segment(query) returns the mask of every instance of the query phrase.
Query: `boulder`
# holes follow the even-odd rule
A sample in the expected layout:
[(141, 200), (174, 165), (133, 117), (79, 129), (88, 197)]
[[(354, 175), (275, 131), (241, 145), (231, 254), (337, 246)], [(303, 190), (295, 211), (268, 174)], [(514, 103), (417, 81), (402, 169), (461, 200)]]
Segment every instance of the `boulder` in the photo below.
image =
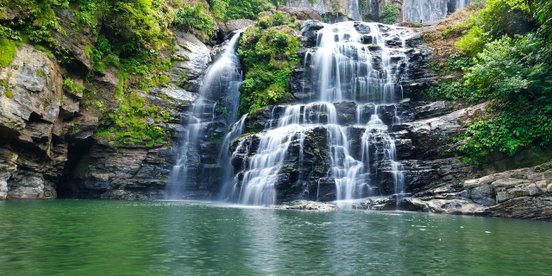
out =
[(255, 22), (251, 20), (247, 19), (238, 19), (234, 20), (231, 20), (227, 21), (222, 24), (221, 25), (221, 30), (227, 35), (246, 28), (251, 26), (256, 23)]
[(295, 17), (299, 20), (318, 20), (318, 21), (322, 20), (322, 18), (320, 14), (317, 10), (311, 8), (305, 7), (297, 7), (284, 6), (280, 6), (277, 11), (281, 11), (285, 13), (290, 16)]

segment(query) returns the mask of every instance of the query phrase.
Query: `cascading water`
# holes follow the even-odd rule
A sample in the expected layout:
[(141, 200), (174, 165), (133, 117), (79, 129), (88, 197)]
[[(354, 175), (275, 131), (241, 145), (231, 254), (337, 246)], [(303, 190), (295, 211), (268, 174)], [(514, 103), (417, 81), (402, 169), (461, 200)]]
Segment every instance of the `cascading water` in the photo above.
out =
[(452, 13), (456, 10), (461, 9), (471, 2), (471, 0), (404, 0), (402, 9), (403, 11), (403, 20), (408, 22), (412, 22), (433, 23), (438, 21), (444, 18), (448, 13)]
[[(203, 79), (199, 92), (199, 97), (194, 104), (190, 117), (184, 120), (186, 128), (181, 134), (177, 159), (176, 163), (172, 169), (166, 191), (166, 199), (181, 199), (187, 185), (200, 181), (204, 181), (202, 174), (201, 145), (201, 141), (208, 139), (210, 132), (220, 124), (229, 125), (236, 120), (239, 98), (239, 93), (242, 77), (239, 58), (235, 55), (241, 32), (237, 32), (229, 41), (220, 57), (209, 67)], [(225, 114), (221, 117), (219, 113)]]
[[(305, 78), (312, 82), (314, 93), (310, 103), (278, 106), (272, 108), (270, 123), (264, 131), (248, 138), (240, 140), (233, 153), (233, 158), (239, 165), (229, 197), (243, 204), (266, 205), (278, 202), (276, 188), (277, 184), (286, 180), (281, 172), (288, 169), (285, 165), (287, 161), (301, 164), (304, 154), (305, 136), (315, 129), (324, 129), (327, 136), (326, 144), (330, 162), (326, 177), (335, 183), (336, 197), (341, 206), (349, 206), (347, 200), (391, 192), (399, 194), (403, 191), (404, 182), (401, 163), (397, 160), (394, 137), (389, 133), (392, 124), (400, 122), (396, 111), (402, 95), (401, 81), (406, 77), (408, 62), (405, 37), (413, 35), (410, 29), (374, 23), (344, 22), (333, 24), (327, 24), (318, 32), (317, 47), (306, 55), (305, 66)], [(357, 107), (356, 118), (352, 124), (342, 124), (336, 106), (344, 102), (353, 102)], [(379, 107), (395, 112), (392, 121), (386, 123), (380, 118)], [(392, 191), (384, 191), (377, 186), (387, 175), (393, 182)], [(353, 133), (357, 129), (361, 129), (361, 152), (355, 152)], [(298, 160), (288, 160), (291, 151), (298, 151)], [(371, 110), (371, 118), (367, 120), (361, 115)]]
[(348, 6), (349, 12), (348, 17), (355, 20), (361, 20), (361, 16), (359, 4), (359, 0), (349, 0), (349, 4)]

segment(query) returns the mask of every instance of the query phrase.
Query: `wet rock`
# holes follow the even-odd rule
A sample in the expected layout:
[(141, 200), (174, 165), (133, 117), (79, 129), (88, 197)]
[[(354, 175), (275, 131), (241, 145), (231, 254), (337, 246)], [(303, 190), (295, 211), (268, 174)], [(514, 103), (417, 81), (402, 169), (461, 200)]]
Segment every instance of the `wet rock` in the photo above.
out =
[(289, 210), (297, 210), (320, 211), (332, 211), (336, 209), (337, 208), (335, 204), (318, 202), (314, 201), (301, 200), (297, 200), (279, 205), (276, 207), (279, 208)]
[(301, 37), (303, 44), (304, 48), (314, 47), (317, 45), (318, 31), (325, 27), (324, 26), (320, 21), (307, 20), (302, 23), (302, 28)]
[[(293, 135), (284, 160), (279, 169), (276, 183), (274, 184), (277, 194), (276, 203), (287, 202), (301, 199), (312, 200), (321, 200), (319, 196), (320, 181), (326, 174), (329, 168), (329, 158), (325, 149), (327, 142), (327, 130), (323, 127), (307, 127), (300, 131), (304, 137), (304, 141), (300, 141), (301, 135), (298, 133)], [(247, 135), (236, 140), (231, 147), (232, 155), (232, 164), (238, 176), (238, 180), (241, 181), (251, 159), (257, 153), (261, 136), (271, 135), (269, 133), (261, 132), (256, 134)], [(236, 183), (237, 187), (241, 187), (241, 183)], [(335, 190), (332, 192), (335, 200)], [(333, 190), (336, 186), (333, 184)]]
[(385, 210), (387, 205), (393, 204), (392, 200), (388, 197), (384, 197), (381, 196), (377, 197), (370, 197), (357, 200), (353, 201), (352, 204), (352, 208), (354, 209), (371, 210)]
[(83, 68), (83, 72), (93, 70), (91, 55), (87, 54), (87, 47), (96, 43), (97, 36), (92, 33), (92, 29), (88, 28), (77, 28), (74, 26), (79, 26), (74, 11), (67, 9), (55, 10), (57, 16), (61, 19), (57, 22), (61, 25), (55, 30), (63, 30), (63, 32), (53, 31), (53, 37), (57, 44), (61, 46), (70, 53)]

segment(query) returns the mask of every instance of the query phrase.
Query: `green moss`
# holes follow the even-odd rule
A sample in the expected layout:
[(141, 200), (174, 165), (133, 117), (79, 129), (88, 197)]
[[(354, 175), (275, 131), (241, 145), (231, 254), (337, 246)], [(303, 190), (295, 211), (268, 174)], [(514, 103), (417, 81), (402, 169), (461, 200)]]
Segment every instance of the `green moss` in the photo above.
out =
[(281, 12), (277, 12), (269, 16), (264, 16), (259, 19), (258, 26), (250, 28), (242, 35), (240, 47), (238, 54), (241, 60), (244, 69), (245, 75), (241, 90), (240, 103), (240, 113), (246, 113), (265, 106), (278, 103), (292, 99), (289, 89), (289, 81), (294, 70), (299, 64), (299, 60), (296, 54), (299, 48), (299, 42), (296, 31), (299, 26), (297, 21), (293, 18), (289, 18)]
[(64, 81), (64, 89), (68, 92), (77, 95), (81, 95), (83, 94), (85, 89), (84, 86), (81, 85), (77, 83), (72, 79), (70, 78), (66, 78)]
[(5, 39), (0, 39), (0, 66), (3, 67), (7, 67), (12, 62), (15, 57), (16, 53), (16, 45), (15, 41), (7, 39), (3, 38)]
[(13, 96), (13, 91), (9, 90), (5, 90), (4, 93), (4, 94), (7, 98), (12, 99), (14, 95)]
[[(132, 145), (144, 145), (148, 147), (153, 147), (161, 144), (165, 144), (170, 136), (170, 132), (165, 128), (165, 124), (172, 119), (168, 112), (155, 105), (149, 104), (139, 90), (134, 89), (129, 87), (130, 84), (126, 81), (127, 75), (121, 72), (116, 97), (120, 100), (120, 104), (116, 110), (110, 113), (105, 115), (110, 123), (99, 127), (94, 135), (98, 138), (107, 140), (112, 146), (122, 147)], [(96, 106), (101, 111), (104, 107), (102, 106)], [(97, 102), (94, 104), (103, 104), (103, 102)]]
[(41, 68), (38, 68), (36, 71), (36, 75), (39, 77), (44, 77), (46, 76), (46, 72)]

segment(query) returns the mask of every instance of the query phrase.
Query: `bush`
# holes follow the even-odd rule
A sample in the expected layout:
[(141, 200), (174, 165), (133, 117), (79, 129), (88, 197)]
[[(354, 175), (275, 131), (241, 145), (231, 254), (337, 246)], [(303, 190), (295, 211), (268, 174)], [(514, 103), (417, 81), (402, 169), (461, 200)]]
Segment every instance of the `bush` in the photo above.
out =
[(240, 113), (246, 113), (265, 106), (278, 103), (291, 99), (291, 95), (289, 92), (289, 82), (294, 69), (298, 66), (300, 61), (296, 54), (299, 48), (299, 40), (296, 35), (296, 30), (299, 26), (297, 21), (284, 16), (280, 11), (270, 16), (264, 16), (259, 19), (259, 24), (255, 27), (250, 28), (242, 35), (241, 44), (238, 53), (241, 60), (245, 75), (241, 90), (240, 103)]
[(461, 51), (471, 56), (474, 56), (482, 50), (485, 46), (485, 44), (489, 41), (489, 37), (479, 26), (474, 26), (459, 40), (455, 43), (455, 47)]
[(532, 34), (511, 38), (506, 36), (488, 44), (486, 48), (479, 54), (475, 64), (468, 71), (464, 78), (466, 85), (474, 89), (474, 95), (491, 101), (491, 111), (494, 115), (488, 119), (478, 121), (468, 126), (466, 133), (462, 136), (466, 142), (458, 151), (467, 156), (467, 160), (477, 164), (493, 153), (503, 153), (512, 156), (521, 150), (533, 146), (545, 147), (552, 142), (552, 80), (552, 70), (549, 65), (552, 55), (552, 50), (538, 37)]
[(465, 87), (462, 80), (457, 80), (455, 81), (444, 81), (435, 86), (430, 87), (424, 90), (423, 95), (425, 99), (430, 100), (448, 100), (452, 101), (461, 100), (471, 103), (480, 102), (481, 98), (476, 97), (469, 87)]
[[(446, 72), (462, 69), (465, 74), (460, 80), (442, 83), (425, 91), (425, 96), (431, 99), (444, 99), (453, 100), (462, 99), (472, 102), (489, 101), (488, 115), (468, 125), (465, 132), (457, 138), (462, 141), (457, 150), (469, 162), (476, 164), (490, 161), (489, 157), (499, 154), (514, 156), (522, 150), (537, 147), (548, 148), (552, 143), (552, 46), (548, 42), (551, 36), (548, 24), (552, 24), (547, 15), (552, 15), (552, 5), (549, 1), (499, 0), (487, 0), (481, 10), (464, 27), (457, 30), (466, 34), (454, 45), (461, 50), (461, 55), (451, 54), (446, 66), (437, 69)], [(452, 28), (446, 32), (457, 32)]]
[(207, 12), (208, 8), (202, 3), (197, 3), (194, 5), (188, 6), (181, 8), (177, 10), (174, 21), (174, 25), (188, 31), (194, 29), (199, 31), (206, 39), (213, 35), (215, 23), (214, 21)]
[(385, 24), (393, 24), (397, 23), (399, 13), (397, 7), (393, 4), (389, 3), (385, 3), (382, 15), (382, 22)]

